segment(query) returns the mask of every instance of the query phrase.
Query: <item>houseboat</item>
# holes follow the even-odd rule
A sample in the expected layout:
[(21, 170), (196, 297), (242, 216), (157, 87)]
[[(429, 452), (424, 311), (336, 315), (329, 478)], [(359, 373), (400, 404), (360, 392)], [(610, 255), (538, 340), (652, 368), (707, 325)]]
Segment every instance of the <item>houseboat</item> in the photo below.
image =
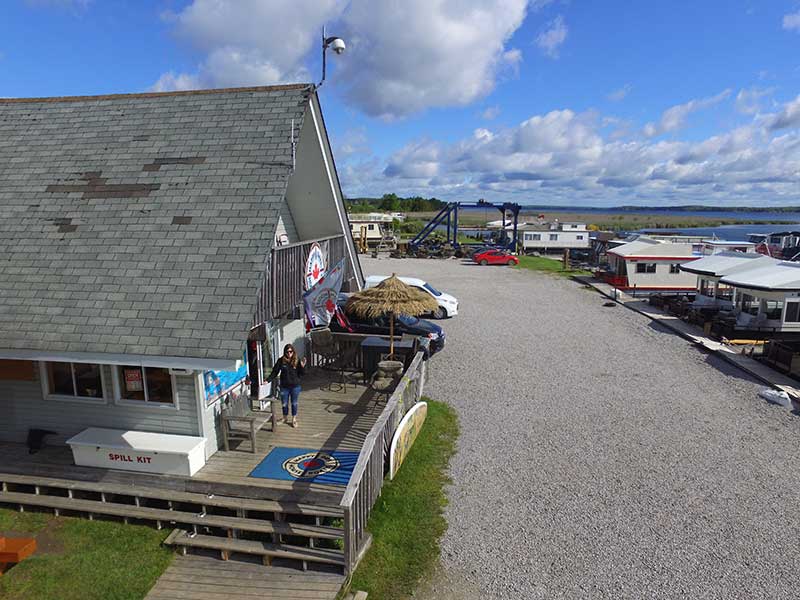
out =
[(561, 251), (567, 249), (575, 249), (588, 250), (591, 245), (589, 233), (585, 223), (577, 222), (564, 222), (554, 221), (550, 223), (523, 224), (519, 227), (522, 237), (522, 248), (525, 253)]
[(674, 243), (655, 240), (640, 235), (637, 240), (607, 249), (608, 270), (597, 273), (603, 280), (621, 290), (630, 292), (648, 294), (656, 292), (693, 293), (696, 286), (695, 275), (680, 270), (680, 266), (700, 258), (693, 245), (689, 243)]
[(755, 245), (755, 250), (760, 253), (776, 258), (787, 260), (796, 260), (800, 254), (800, 231), (786, 231), (766, 234), (750, 234), (747, 240)]
[(681, 265), (680, 270), (697, 276), (696, 289), (697, 293), (694, 306), (707, 308), (732, 309), (734, 289), (730, 284), (721, 283), (722, 278), (728, 276), (778, 262), (779, 261), (754, 252), (722, 251)]
[(369, 248), (377, 247), (383, 244), (390, 249), (396, 247), (397, 239), (393, 231), (393, 220), (401, 220), (394, 216), (400, 213), (369, 213), (365, 214), (350, 214), (349, 217), (350, 226), (353, 238), (358, 247), (365, 251)]
[(732, 287), (733, 292), (733, 309), (731, 314), (718, 328), (720, 335), (764, 339), (800, 340), (800, 263), (772, 260), (772, 261), (751, 261), (752, 268), (737, 271), (720, 277), (719, 284)]

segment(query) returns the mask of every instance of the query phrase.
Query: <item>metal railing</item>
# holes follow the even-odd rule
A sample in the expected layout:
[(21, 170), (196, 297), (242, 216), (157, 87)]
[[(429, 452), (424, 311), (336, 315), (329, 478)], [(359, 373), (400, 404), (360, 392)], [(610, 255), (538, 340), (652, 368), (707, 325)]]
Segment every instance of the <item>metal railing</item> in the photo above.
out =
[(366, 529), (371, 510), (380, 495), (387, 467), (388, 455), (393, 436), (402, 418), (411, 406), (418, 402), (422, 394), (426, 373), (426, 363), (423, 359), (423, 352), (418, 352), (405, 372), (400, 382), (388, 401), (384, 409), (367, 436), (361, 450), (354, 470), (340, 504), (344, 514), (344, 548), (345, 574), (350, 575), (369, 546), (370, 537)]

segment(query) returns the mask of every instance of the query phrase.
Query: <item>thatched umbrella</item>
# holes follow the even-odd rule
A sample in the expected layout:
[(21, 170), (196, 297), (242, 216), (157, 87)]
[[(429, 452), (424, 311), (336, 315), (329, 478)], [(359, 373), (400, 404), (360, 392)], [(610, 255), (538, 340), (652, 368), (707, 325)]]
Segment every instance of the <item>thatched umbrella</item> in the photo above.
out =
[(394, 354), (394, 314), (402, 314), (412, 316), (416, 316), (436, 311), (438, 307), (436, 300), (429, 295), (414, 288), (402, 282), (394, 274), (376, 286), (353, 294), (348, 300), (345, 307), (345, 311), (361, 317), (374, 318), (388, 314), (390, 319), (390, 354)]

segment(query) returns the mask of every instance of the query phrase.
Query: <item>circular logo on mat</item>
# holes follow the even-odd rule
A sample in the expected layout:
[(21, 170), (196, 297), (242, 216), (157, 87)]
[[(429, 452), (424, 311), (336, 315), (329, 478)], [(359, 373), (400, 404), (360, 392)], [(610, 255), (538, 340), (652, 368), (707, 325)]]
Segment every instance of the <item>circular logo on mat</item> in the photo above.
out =
[(332, 472), (339, 468), (340, 464), (339, 460), (329, 454), (322, 452), (316, 453), (309, 453), (293, 457), (286, 460), (282, 465), (284, 470), (294, 477), (299, 479), (306, 478), (313, 478), (323, 474)]

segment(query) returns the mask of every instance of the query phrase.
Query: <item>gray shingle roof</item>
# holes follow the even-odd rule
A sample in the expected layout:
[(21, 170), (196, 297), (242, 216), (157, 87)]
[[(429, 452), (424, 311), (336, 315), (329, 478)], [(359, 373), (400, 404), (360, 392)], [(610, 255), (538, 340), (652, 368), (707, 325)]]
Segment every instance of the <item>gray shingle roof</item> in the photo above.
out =
[(0, 101), (0, 349), (136, 354), (229, 360), (240, 358), (254, 311), (255, 299), (291, 171), (291, 126), (299, 133), (309, 92), (308, 85), (185, 93)]

